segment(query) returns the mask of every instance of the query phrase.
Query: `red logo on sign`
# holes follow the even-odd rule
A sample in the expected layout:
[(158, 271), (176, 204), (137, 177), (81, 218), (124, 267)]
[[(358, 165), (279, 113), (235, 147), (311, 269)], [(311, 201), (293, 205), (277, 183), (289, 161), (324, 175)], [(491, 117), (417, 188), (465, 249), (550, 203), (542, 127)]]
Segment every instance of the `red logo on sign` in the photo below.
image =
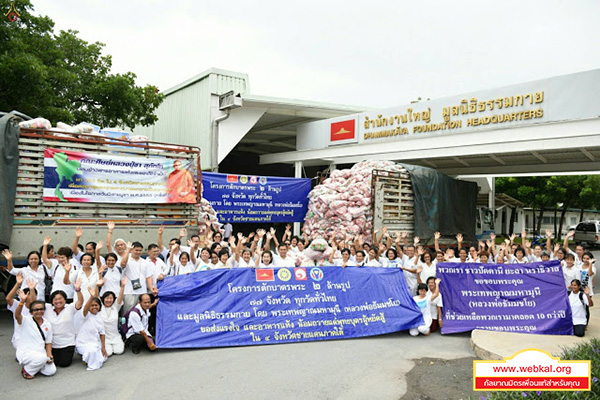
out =
[(250, 183), (253, 184), (257, 184), (258, 182), (258, 177), (256, 176), (251, 176), (250, 179)]
[(238, 181), (238, 176), (236, 175), (227, 175), (227, 182), (230, 183), (237, 183)]
[(256, 269), (255, 271), (256, 277), (256, 281), (274, 281), (274, 270), (272, 269)]
[(302, 267), (299, 267), (294, 269), (295, 277), (296, 280), (307, 280), (307, 276), (306, 269)]
[(355, 138), (355, 119), (346, 121), (336, 122), (331, 124), (330, 138), (331, 142), (336, 141), (351, 139)]

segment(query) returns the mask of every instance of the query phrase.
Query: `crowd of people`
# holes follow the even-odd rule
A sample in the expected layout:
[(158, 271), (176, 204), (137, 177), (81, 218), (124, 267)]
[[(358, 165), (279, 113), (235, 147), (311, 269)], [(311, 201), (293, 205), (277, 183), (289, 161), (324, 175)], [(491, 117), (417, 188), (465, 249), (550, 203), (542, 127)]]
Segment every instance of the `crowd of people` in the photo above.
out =
[(562, 244), (552, 244), (551, 232), (546, 231), (545, 251), (541, 244), (532, 244), (522, 231), (520, 245), (513, 234), (498, 244), (494, 234), (487, 240), (463, 247), (463, 236), (457, 233), (455, 242), (442, 249), (440, 232), (435, 233), (433, 250), (421, 244), (419, 237), (413, 237), (410, 242), (406, 232), (374, 231), (370, 241), (365, 241), (362, 236), (350, 237), (343, 230), (326, 241), (322, 238), (292, 235), (289, 224), (279, 238), (275, 229), (259, 229), (245, 237), (242, 233), (234, 234), (230, 224), (222, 231), (209, 231), (201, 238), (198, 234), (188, 237), (185, 229), (166, 243), (163, 238), (164, 226), (158, 229), (157, 242), (147, 245), (118, 238), (113, 240), (114, 222), (108, 222), (106, 241), (79, 243), (84, 229), (76, 228), (72, 244), (55, 249), (49, 236), (45, 238), (40, 249), (29, 252), (26, 267), (15, 268), (10, 250), (3, 251), (9, 273), (16, 276), (16, 283), (7, 297), (8, 308), (14, 315), (15, 328), (12, 340), (24, 379), (32, 379), (36, 374), (53, 375), (58, 367), (69, 367), (77, 351), (88, 370), (97, 370), (112, 354), (122, 354), (128, 346), (137, 354), (143, 348), (153, 351), (158, 295), (157, 282), (167, 277), (225, 268), (268, 268), (305, 266), (402, 268), (407, 285), (423, 315), (425, 324), (409, 331), (411, 335), (428, 335), (441, 327), (443, 301), (435, 268), (438, 262), (497, 264), (560, 260), (572, 310), (575, 335), (583, 336), (589, 319), (589, 306), (593, 305), (593, 281), (596, 271), (592, 254), (578, 244), (574, 252), (569, 249), (570, 232)]

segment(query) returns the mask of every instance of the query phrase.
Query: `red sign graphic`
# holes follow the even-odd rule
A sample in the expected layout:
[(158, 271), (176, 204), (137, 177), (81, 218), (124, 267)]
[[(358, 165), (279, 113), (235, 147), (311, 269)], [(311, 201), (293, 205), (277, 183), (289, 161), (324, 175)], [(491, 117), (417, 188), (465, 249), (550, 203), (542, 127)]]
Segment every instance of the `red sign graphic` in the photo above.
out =
[(306, 269), (302, 267), (298, 267), (294, 269), (295, 279), (298, 280), (307, 280), (307, 276)]
[(236, 175), (227, 175), (227, 182), (230, 183), (238, 183), (238, 176)]
[(272, 269), (256, 269), (255, 271), (256, 277), (256, 281), (274, 281), (274, 270)]
[(330, 137), (331, 142), (350, 139), (355, 139), (355, 120), (353, 119), (351, 120), (336, 122), (331, 124)]

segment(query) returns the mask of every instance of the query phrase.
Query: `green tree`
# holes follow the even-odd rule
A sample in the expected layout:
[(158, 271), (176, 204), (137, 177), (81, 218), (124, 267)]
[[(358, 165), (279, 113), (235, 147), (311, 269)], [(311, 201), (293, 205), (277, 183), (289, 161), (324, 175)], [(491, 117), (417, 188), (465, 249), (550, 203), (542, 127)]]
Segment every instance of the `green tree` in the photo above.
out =
[(85, 121), (97, 124), (104, 127), (115, 126), (132, 128), (137, 125), (147, 126), (155, 123), (158, 119), (154, 112), (164, 98), (155, 86), (149, 85), (142, 87), (135, 85), (135, 73), (111, 74), (112, 56), (102, 54), (104, 44), (97, 42), (89, 43), (77, 37), (78, 32), (70, 30), (53, 33), (54, 23), (48, 16), (34, 16), (31, 1), (17, 0), (13, 2), (20, 15), (17, 21), (11, 21), (3, 15), (10, 7), (10, 1), (0, 0), (0, 6), (2, 19), (0, 23), (0, 111), (18, 110), (33, 117), (42, 116), (54, 123), (61, 121), (70, 124)]

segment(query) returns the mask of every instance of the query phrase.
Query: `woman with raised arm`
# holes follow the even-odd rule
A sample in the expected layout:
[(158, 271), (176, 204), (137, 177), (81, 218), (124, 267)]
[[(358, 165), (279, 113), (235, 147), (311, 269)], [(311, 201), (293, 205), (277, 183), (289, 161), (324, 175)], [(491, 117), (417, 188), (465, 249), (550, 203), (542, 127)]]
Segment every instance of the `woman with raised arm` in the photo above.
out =
[(200, 252), (200, 259), (196, 259), (194, 251), (191, 255), (192, 262), (196, 267), (195, 272), (203, 271), (211, 269), (211, 258), (210, 260), (211, 253), (210, 248), (204, 247)]
[(104, 324), (105, 334), (105, 346), (106, 352), (109, 357), (113, 354), (122, 354), (124, 351), (124, 343), (121, 335), (119, 331), (119, 312), (123, 304), (123, 300), (124, 292), (127, 281), (127, 277), (123, 277), (120, 283), (120, 290), (117, 298), (115, 300), (115, 293), (111, 291), (105, 291), (101, 298), (103, 305), (102, 309), (100, 311), (100, 315)]
[[(16, 277), (16, 283), (11, 290), (6, 296), (7, 308), (13, 314), (14, 324), (13, 335), (11, 341), (16, 351), (20, 330), (17, 322), (14, 318), (14, 315), (19, 302), (15, 300), (15, 296), (19, 291), (24, 281), (23, 274), (19, 273)], [(29, 307), (32, 302), (36, 300), (35, 287), (36, 285), (34, 281), (30, 279), (26, 283), (28, 287), (22, 291), (27, 295), (25, 300), (25, 304), (22, 311), (24, 316), (29, 316)]]
[(412, 298), (416, 301), (415, 302), (422, 312), (424, 320), (424, 324), (409, 330), (409, 334), (412, 336), (416, 336), (420, 333), (426, 336), (429, 336), (432, 322), (431, 307), (431, 302), (437, 298), (439, 294), (439, 287), (440, 279), (435, 279), (435, 287), (430, 296), (428, 296), (428, 286), (424, 283), (419, 284), (417, 288), (417, 295)]
[[(7, 268), (9, 273), (15, 276), (22, 272), (25, 281), (31, 279), (36, 282), (37, 299), (43, 301), (45, 298), (45, 292), (46, 286), (44, 277), (49, 276), (49, 272), (45, 266), (41, 262), (41, 254), (37, 251), (31, 251), (27, 257), (28, 266), (21, 268), (15, 268), (12, 259), (12, 253), (6, 249), (2, 253), (7, 261)], [(24, 281), (21, 288), (25, 289), (27, 286)]]
[(95, 259), (93, 255), (86, 253), (81, 256), (81, 268), (74, 273), (66, 274), (65, 275), (63, 280), (64, 284), (69, 284), (73, 281), (81, 280), (81, 287), (84, 299), (84, 304), (88, 300), (90, 295), (88, 289), (89, 288), (95, 289), (97, 281), (99, 280), (98, 270), (94, 266)]
[[(82, 362), (86, 365), (88, 371), (96, 370), (102, 367), (103, 363), (107, 360), (108, 356), (105, 345), (105, 329), (103, 320), (99, 313), (102, 307), (102, 303), (97, 296), (98, 292), (96, 285), (92, 286), (88, 286), (89, 297), (81, 313), (77, 315), (79, 328), (76, 339), (76, 347), (77, 351), (82, 357)], [(104, 281), (99, 281), (95, 283), (101, 285)]]
[(436, 263), (432, 260), (432, 256), (430, 252), (421, 247), (419, 247), (417, 251), (417, 256), (415, 259), (415, 264), (417, 267), (417, 272), (416, 277), (419, 284), (426, 283), (429, 277), (436, 277)]
[(52, 351), (53, 331), (52, 326), (47, 319), (44, 318), (45, 307), (43, 301), (36, 300), (31, 303), (29, 309), (30, 315), (25, 316), (22, 312), (27, 295), (22, 290), (19, 292), (20, 300), (15, 311), (15, 319), (20, 328), (20, 334), (17, 346), (17, 359), (22, 366), (21, 373), (24, 379), (33, 379), (37, 373), (41, 373), (47, 376), (51, 376), (55, 374), (56, 368)]
[(571, 286), (568, 298), (572, 312), (572, 318), (574, 330), (574, 336), (583, 337), (589, 320), (589, 307), (593, 306), (593, 301), (589, 294), (590, 292), (589, 285), (582, 293), (581, 288), (581, 281), (577, 279), (571, 280)]
[[(43, 317), (51, 323), (53, 332), (52, 339), (52, 353), (57, 367), (67, 367), (71, 365), (75, 348), (75, 339), (76, 333), (74, 321), (75, 313), (82, 308), (83, 302), (83, 296), (81, 292), (81, 280), (75, 282), (74, 286), (77, 299), (75, 303), (67, 304), (66, 292), (62, 291), (53, 292), (51, 296), (51, 305), (46, 303), (46, 311)], [(68, 262), (65, 266), (67, 275), (70, 273), (71, 266)]]
[[(101, 296), (108, 291), (115, 293), (119, 290), (122, 277), (123, 271), (120, 265), (118, 265), (118, 256), (114, 253), (108, 253), (106, 256), (105, 262), (98, 270), (98, 278), (104, 279), (105, 283), (102, 285), (100, 293)], [(96, 260), (98, 260), (98, 256), (100, 256), (100, 251), (104, 245), (103, 241), (98, 241), (96, 248)]]
[(240, 233), (237, 234), (238, 239), (236, 247), (231, 246), (234, 253), (235, 266), (239, 268), (255, 268), (255, 263), (252, 257), (252, 253), (251, 249), (243, 247), (247, 240), (248, 239)]
[(257, 259), (258, 261), (259, 259), (258, 268), (274, 268), (275, 266), (273, 260), (273, 255), (271, 251), (269, 250), (262, 250), (260, 248), (257, 252)]
[(51, 270), (51, 276), (53, 279), (51, 293), (58, 291), (63, 291), (67, 297), (67, 303), (73, 303), (74, 292), (73, 285), (64, 283), (65, 274), (67, 274), (67, 270), (65, 266), (69, 264), (69, 271), (74, 274), (80, 264), (76, 260), (72, 258), (72, 250), (68, 247), (60, 247), (56, 253), (56, 260), (50, 259), (48, 248), (52, 245), (50, 245), (51, 240), (50, 236), (46, 236), (43, 242), (41, 255), (44, 265), (49, 266), (54, 266)]

